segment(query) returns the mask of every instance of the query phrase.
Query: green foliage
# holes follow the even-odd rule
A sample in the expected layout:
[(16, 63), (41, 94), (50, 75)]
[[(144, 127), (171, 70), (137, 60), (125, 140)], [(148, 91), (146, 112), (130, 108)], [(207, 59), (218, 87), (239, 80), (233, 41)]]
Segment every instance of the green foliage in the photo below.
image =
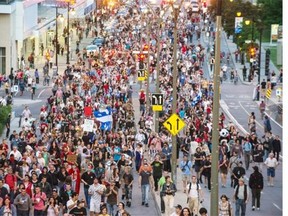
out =
[(282, 0), (258, 0), (257, 4), (258, 3), (260, 5), (262, 12), (260, 15), (260, 17), (264, 25), (270, 28), (271, 24), (277, 24), (282, 25), (282, 13), (283, 5)]
[(7, 120), (8, 116), (11, 112), (12, 111), (12, 107), (10, 105), (8, 106), (1, 106), (0, 109), (0, 133), (1, 135), (5, 127), (5, 124)]

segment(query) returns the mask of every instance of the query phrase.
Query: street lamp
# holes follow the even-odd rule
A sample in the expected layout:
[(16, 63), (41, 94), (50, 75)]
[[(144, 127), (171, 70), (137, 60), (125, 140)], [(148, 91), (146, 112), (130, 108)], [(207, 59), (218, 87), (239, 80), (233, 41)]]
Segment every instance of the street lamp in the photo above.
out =
[(212, 149), (211, 172), (211, 196), (210, 215), (218, 215), (218, 199), (219, 199), (218, 195), (219, 191), (218, 178), (218, 171), (219, 149), (218, 150), (219, 142), (219, 118), (220, 96), (220, 58), (221, 40), (220, 36), (222, 27), (221, 25), (222, 13), (222, 0), (217, 0), (216, 19), (216, 26), (215, 49), (215, 67), (213, 81), (214, 85), (213, 106), (212, 133)]
[(237, 17), (241, 17), (242, 13), (240, 12), (238, 12), (236, 13)]
[(250, 25), (250, 22), (252, 21), (248, 20), (245, 20), (245, 25)]

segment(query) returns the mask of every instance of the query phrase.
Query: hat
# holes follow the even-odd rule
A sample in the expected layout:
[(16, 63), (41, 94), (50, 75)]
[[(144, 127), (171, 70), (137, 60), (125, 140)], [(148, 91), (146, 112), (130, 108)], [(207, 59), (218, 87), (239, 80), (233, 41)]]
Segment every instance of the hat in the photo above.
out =
[(180, 209), (181, 211), (182, 207), (180, 204), (179, 204), (178, 204), (174, 207)]
[(253, 167), (254, 171), (259, 171), (259, 170), (258, 166), (253, 166), (252, 169)]
[(51, 191), (55, 192), (58, 192), (56, 188), (55, 188)]

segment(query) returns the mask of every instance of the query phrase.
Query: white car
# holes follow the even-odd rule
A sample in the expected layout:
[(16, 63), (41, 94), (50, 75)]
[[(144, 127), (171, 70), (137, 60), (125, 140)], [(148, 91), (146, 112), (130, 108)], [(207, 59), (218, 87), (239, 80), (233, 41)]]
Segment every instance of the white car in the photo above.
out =
[(99, 52), (99, 47), (96, 45), (88, 45), (86, 48), (87, 55), (90, 55), (91, 53), (96, 54), (94, 53)]

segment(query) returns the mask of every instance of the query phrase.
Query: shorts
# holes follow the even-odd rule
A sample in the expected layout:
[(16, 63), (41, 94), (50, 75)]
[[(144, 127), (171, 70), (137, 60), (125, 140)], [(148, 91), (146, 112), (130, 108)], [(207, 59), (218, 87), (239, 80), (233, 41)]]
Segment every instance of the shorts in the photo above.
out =
[(100, 213), (100, 206), (101, 202), (97, 200), (95, 200), (91, 198), (90, 201), (90, 210), (89, 208), (90, 212)]
[(267, 176), (275, 177), (275, 168), (271, 167), (269, 168), (267, 168)]
[(189, 181), (191, 176), (190, 174), (182, 174), (182, 181)]

